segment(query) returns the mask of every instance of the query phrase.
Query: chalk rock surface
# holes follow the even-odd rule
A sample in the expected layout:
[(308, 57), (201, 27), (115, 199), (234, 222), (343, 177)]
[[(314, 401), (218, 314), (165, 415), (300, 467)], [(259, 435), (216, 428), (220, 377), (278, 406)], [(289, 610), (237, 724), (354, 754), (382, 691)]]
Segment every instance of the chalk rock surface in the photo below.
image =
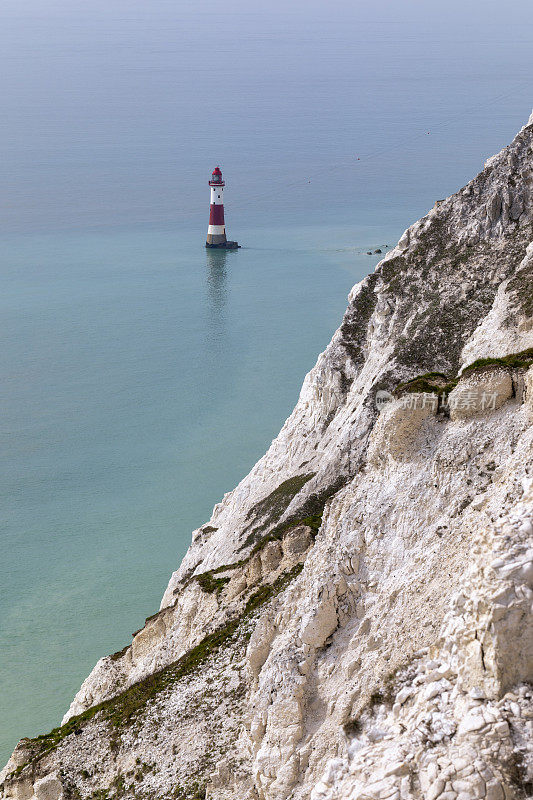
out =
[(22, 740), (0, 776), (1, 797), (20, 800), (141, 798), (275, 800), (423, 800), (509, 800), (533, 796), (533, 117), (508, 147), (490, 159), (476, 179), (413, 225), (366, 279), (353, 288), (342, 323), (304, 382), (297, 406), (266, 454), (243, 481), (216, 506), (209, 522), (193, 532), (191, 547), (166, 588), (160, 609), (123, 651), (101, 659), (81, 687), (59, 728), (34, 740)]

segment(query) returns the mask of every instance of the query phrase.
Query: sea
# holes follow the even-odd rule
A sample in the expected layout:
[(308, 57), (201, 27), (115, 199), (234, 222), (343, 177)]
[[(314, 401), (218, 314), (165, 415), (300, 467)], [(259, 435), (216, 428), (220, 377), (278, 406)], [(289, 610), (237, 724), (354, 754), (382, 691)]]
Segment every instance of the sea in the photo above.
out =
[[(0, 761), (4, 764), (19, 738), (46, 732), (58, 724), (81, 683), (99, 658), (124, 646), (158, 605), (169, 577), (189, 545), (192, 530), (209, 519), (213, 505), (243, 477), (270, 444), (296, 402), (303, 379), (341, 321), (350, 288), (370, 271), (410, 224), (480, 171), (486, 158), (501, 149), (527, 120), (533, 103), (533, 8), (529, 0), (429, 3), (416, 0), (254, 2), (250, 0), (105, 0), (3, 0), (0, 9), (0, 526)], [(206, 251), (210, 172), (218, 164), (224, 172), (227, 233), (243, 246), (232, 252)]]

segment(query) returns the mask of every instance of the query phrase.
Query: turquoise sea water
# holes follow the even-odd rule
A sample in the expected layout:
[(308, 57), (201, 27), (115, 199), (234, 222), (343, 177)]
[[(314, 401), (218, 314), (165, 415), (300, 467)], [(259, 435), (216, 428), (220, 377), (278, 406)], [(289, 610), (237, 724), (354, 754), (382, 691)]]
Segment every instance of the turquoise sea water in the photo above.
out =
[[(191, 530), (209, 518), (212, 507), (261, 456), (296, 402), (302, 380), (340, 321), (348, 291), (379, 260), (365, 251), (394, 244), (405, 227), (481, 169), (484, 159), (505, 145), (528, 117), (532, 102), (531, 7), (518, 1), (511, 17), (489, 1), (429, 10), (423, 3), (310, 3), (256, 10), (248, 4), (104, 3), (5, 0), (0, 10), (2, 87), (0, 212), (1, 524), (2, 581), (0, 599), (0, 761), (4, 762), (18, 739), (55, 726), (98, 657), (122, 647), (158, 604), (168, 579), (189, 544)], [(229, 235), (244, 244), (239, 252), (205, 252), (209, 172), (220, 162), (227, 180), (226, 215)]]

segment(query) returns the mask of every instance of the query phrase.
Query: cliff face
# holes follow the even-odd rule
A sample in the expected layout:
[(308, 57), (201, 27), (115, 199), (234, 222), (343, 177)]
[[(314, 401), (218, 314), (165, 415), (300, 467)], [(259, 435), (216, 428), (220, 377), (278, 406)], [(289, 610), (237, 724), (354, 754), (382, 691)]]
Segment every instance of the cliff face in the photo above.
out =
[(79, 691), (60, 728), (35, 740), (22, 740), (2, 774), (4, 798), (51, 800), (74, 798), (210, 798), (419, 800), (505, 800), (533, 795), (533, 315), (533, 115), (528, 124), (462, 191), (439, 203), (407, 232), (371, 275), (353, 288), (342, 324), (304, 382), (298, 404), (271, 447), (243, 481), (215, 507), (211, 521), (197, 530), (180, 568), (171, 577), (160, 608), (124, 651), (100, 660)]

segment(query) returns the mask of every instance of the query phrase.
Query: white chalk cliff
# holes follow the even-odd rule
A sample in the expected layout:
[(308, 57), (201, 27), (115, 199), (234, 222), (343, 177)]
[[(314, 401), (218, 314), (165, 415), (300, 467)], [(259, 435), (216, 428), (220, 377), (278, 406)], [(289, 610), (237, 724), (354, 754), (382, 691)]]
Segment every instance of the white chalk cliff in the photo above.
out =
[(398, 244), (352, 292), (342, 324), (304, 382), (298, 404), (271, 447), (243, 481), (216, 506), (210, 521), (194, 532), (188, 554), (170, 580), (159, 611), (120, 653), (101, 659), (78, 692), (61, 726), (37, 739), (21, 741), (0, 777), (0, 797), (21, 800), (105, 800), (115, 798), (241, 800), (482, 800), (510, 800), (533, 795), (533, 117), (467, 187), (443, 201), (404, 233)]

